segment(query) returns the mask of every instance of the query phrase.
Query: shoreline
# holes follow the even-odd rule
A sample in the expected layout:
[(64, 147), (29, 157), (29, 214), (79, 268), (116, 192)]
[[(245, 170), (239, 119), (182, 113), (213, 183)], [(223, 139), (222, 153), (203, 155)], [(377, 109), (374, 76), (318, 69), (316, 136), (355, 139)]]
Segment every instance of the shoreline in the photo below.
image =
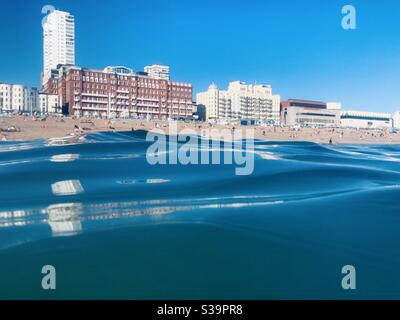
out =
[[(0, 117), (0, 142), (5, 141), (12, 141), (17, 142), (52, 139), (78, 138), (91, 133), (110, 132), (133, 131), (149, 131), (154, 129), (169, 130), (169, 126), (167, 121), (127, 120), (121, 119), (113, 120), (76, 118), (72, 117), (49, 117), (44, 121), (27, 116)], [(320, 144), (330, 144), (331, 139), (333, 144), (338, 144), (342, 145), (351, 144), (359, 144), (371, 145), (375, 144), (386, 145), (400, 145), (400, 133), (392, 133), (387, 130), (369, 129), (334, 128), (305, 128), (297, 129), (282, 127), (272, 127), (250, 126), (246, 127), (236, 126), (227, 126), (204, 123), (192, 123), (176, 122), (178, 131), (185, 129), (191, 129), (202, 135), (204, 130), (217, 129), (221, 130), (223, 129), (234, 130), (247, 128), (254, 129), (255, 134), (254, 138), (258, 140), (262, 140), (274, 142), (312, 142)]]

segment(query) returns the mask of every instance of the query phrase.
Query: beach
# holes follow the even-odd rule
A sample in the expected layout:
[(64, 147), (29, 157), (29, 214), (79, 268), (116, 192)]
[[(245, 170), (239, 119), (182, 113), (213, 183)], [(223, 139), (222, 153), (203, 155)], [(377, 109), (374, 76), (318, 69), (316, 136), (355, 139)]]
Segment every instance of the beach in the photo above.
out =
[[(89, 119), (69, 117), (48, 117), (44, 120), (27, 116), (0, 117), (0, 141), (22, 141), (80, 136), (91, 133), (102, 132), (134, 131), (141, 130), (148, 131), (157, 128), (163, 130), (168, 134), (169, 128), (169, 121), (126, 120), (122, 119), (115, 120), (97, 119)], [(269, 141), (282, 141), (297, 142), (304, 141), (322, 144), (400, 144), (400, 134), (390, 132), (387, 130), (340, 128), (299, 128), (251, 126), (242, 127), (238, 126), (227, 126), (205, 123), (194, 123), (176, 122), (178, 131), (185, 129), (190, 129), (196, 131), (199, 135), (203, 135), (211, 129), (216, 129), (220, 130), (225, 129), (236, 130), (241, 129), (254, 129), (255, 137), (257, 139)]]

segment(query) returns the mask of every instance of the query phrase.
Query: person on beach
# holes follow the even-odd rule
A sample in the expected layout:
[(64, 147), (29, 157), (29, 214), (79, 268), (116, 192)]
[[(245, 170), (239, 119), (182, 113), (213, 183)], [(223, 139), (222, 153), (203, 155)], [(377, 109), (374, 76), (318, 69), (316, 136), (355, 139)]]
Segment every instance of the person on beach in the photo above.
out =
[(80, 126), (76, 125), (74, 127), (74, 133), (78, 135), (81, 134), (82, 130)]

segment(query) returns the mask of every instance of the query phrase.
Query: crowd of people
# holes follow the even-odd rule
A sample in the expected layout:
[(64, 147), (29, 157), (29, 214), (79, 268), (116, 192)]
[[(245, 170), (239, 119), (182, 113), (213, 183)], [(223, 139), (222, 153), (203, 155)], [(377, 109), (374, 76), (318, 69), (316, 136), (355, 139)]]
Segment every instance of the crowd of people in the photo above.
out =
[[(48, 138), (61, 137), (69, 135), (76, 136), (82, 135), (89, 132), (112, 131), (151, 130), (155, 128), (168, 130), (169, 122), (158, 120), (147, 121), (142, 119), (131, 120), (125, 119), (112, 120), (104, 119), (93, 119), (70, 117), (56, 117), (48, 116), (44, 117), (24, 116), (12, 116), (14, 117), (0, 118), (0, 141), (13, 140), (30, 140), (42, 138)], [(205, 131), (212, 129), (219, 129), (217, 130), (229, 129), (233, 132), (240, 129), (250, 129), (254, 130), (256, 139), (275, 141), (307, 141), (328, 144), (341, 144), (374, 143), (378, 144), (395, 143), (400, 144), (400, 135), (397, 133), (388, 129), (332, 128), (324, 128), (272, 126), (240, 126), (239, 124), (227, 126), (203, 122), (177, 121), (178, 130), (189, 128), (195, 131), (200, 135)]]

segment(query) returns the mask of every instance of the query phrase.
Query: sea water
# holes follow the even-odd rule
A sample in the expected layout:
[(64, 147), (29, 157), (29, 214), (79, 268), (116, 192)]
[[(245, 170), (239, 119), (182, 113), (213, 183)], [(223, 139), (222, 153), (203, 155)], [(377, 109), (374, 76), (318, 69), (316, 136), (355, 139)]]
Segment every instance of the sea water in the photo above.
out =
[[(0, 299), (309, 299), (400, 298), (400, 146), (360, 145), (330, 146), (309, 143), (273, 142), (256, 141), (254, 148), (255, 159), (253, 175), (236, 177), (234, 165), (150, 165), (146, 160), (146, 133), (105, 133), (93, 134), (69, 143), (60, 141), (0, 142)], [(350, 264), (356, 268), (357, 290), (342, 289), (342, 267)], [(41, 269), (47, 265), (55, 266), (57, 290), (43, 290)]]

